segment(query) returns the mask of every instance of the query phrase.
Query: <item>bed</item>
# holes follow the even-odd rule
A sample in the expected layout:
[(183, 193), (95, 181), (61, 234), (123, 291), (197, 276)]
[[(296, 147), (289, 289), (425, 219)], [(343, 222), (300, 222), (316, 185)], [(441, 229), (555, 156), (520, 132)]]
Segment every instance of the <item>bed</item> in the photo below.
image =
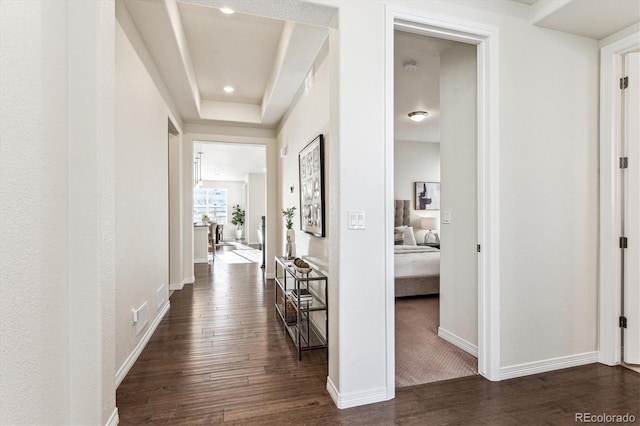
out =
[(394, 239), (396, 243), (394, 247), (395, 281), (395, 296), (400, 297), (435, 294), (439, 294), (440, 256), (440, 250), (436, 248), (427, 246), (417, 246), (413, 230), (410, 226), (410, 200), (395, 200), (395, 218)]

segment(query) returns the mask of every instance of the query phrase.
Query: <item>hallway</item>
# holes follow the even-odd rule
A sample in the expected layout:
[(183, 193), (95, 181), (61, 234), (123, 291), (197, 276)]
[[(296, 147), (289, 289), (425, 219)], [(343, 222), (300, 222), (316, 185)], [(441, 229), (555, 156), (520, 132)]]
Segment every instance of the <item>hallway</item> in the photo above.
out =
[[(393, 401), (343, 410), (337, 409), (326, 390), (327, 363), (324, 351), (307, 351), (298, 363), (294, 347), (276, 319), (273, 309), (273, 282), (262, 283), (262, 271), (256, 263), (228, 264), (216, 262), (196, 265), (196, 282), (171, 296), (171, 309), (117, 391), (117, 404), (121, 425), (138, 424), (217, 424), (221, 423), (284, 424), (440, 424), (444, 423), (463, 424), (573, 424), (575, 412), (640, 415), (637, 403), (640, 398), (640, 375), (620, 367), (608, 367), (596, 364), (494, 383), (477, 376), (399, 389)], [(219, 252), (233, 248), (221, 247)]]

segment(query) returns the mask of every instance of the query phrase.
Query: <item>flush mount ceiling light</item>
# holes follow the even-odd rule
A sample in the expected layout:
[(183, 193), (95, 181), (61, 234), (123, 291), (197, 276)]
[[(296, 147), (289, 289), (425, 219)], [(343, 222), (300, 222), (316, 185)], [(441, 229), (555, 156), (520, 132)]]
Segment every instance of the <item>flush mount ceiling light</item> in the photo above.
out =
[(224, 92), (229, 93), (233, 93), (235, 89), (233, 88), (235, 87), (230, 86), (226, 86), (223, 88)]
[(403, 63), (403, 69), (406, 71), (410, 72), (415, 71), (418, 67), (418, 66), (417, 62), (413, 60), (410, 60)]
[(429, 112), (423, 111), (415, 111), (408, 114), (408, 117), (412, 120), (416, 122), (418, 122), (422, 121), (427, 117), (428, 113)]
[(220, 10), (222, 13), (230, 15), (231, 14), (235, 13), (236, 12), (232, 9), (227, 7), (222, 7), (224, 8), (220, 8)]

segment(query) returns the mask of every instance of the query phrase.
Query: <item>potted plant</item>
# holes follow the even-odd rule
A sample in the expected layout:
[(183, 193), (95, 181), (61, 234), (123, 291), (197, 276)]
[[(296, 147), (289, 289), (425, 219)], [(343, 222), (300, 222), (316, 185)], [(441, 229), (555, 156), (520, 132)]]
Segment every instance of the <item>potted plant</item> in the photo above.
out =
[(284, 220), (285, 218), (286, 223), (285, 223), (287, 231), (286, 232), (286, 240), (285, 257), (289, 259), (295, 257), (295, 233), (293, 229), (292, 230), (293, 223), (292, 219), (295, 213), (296, 208), (295, 206), (290, 208), (281, 210)]
[(201, 221), (204, 223), (208, 223), (209, 221), (209, 217), (207, 213), (202, 213), (201, 217)]
[(283, 217), (285, 218), (287, 231), (288, 230), (292, 230), (293, 223), (292, 219), (295, 213), (296, 208), (295, 206), (290, 208), (281, 210)]
[(237, 230), (235, 232), (237, 241), (242, 239), (242, 231), (241, 227), (244, 226), (246, 213), (244, 209), (241, 208), (239, 204), (233, 206), (232, 217), (231, 223), (237, 226)]

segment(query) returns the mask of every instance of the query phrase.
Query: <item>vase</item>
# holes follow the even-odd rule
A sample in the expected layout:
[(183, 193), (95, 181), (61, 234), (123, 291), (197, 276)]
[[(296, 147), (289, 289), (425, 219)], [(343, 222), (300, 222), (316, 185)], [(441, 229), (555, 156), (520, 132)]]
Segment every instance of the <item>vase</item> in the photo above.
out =
[(236, 240), (241, 240), (242, 238), (242, 231), (241, 229), (237, 229), (236, 231), (235, 229), (235, 234)]
[(295, 257), (296, 256), (295, 243), (295, 234), (293, 230), (294, 229), (287, 229), (286, 238), (285, 256), (287, 259), (291, 259)]

